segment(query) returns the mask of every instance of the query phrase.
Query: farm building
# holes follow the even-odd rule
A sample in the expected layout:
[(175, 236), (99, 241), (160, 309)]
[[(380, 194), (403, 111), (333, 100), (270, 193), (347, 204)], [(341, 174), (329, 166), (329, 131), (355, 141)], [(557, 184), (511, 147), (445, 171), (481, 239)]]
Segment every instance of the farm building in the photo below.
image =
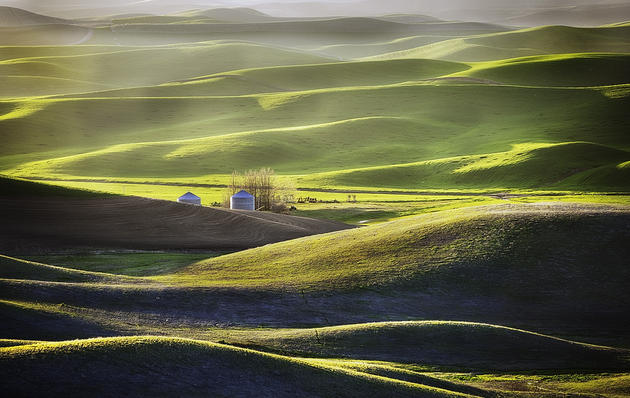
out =
[(244, 190), (243, 190), (233, 195), (230, 199), (230, 208), (237, 210), (255, 210), (255, 197)]
[(188, 192), (182, 196), (178, 198), (177, 202), (181, 203), (197, 205), (201, 206), (201, 198), (197, 196), (190, 192)]

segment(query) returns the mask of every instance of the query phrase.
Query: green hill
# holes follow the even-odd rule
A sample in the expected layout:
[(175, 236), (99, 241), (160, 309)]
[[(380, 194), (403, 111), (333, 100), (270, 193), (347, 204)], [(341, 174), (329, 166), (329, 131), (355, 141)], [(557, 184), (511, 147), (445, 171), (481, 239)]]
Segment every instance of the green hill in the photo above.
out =
[(193, 10), (176, 14), (178, 16), (183, 16), (194, 19), (205, 18), (213, 19), (218, 21), (247, 23), (250, 22), (268, 22), (276, 19), (252, 8), (236, 7), (234, 8), (216, 8), (204, 10)]
[[(14, 83), (1, 95), (26, 97), (32, 95), (50, 94), (85, 91), (95, 87), (106, 87), (115, 88), (158, 84), (247, 67), (321, 63), (329, 60), (320, 57), (250, 44), (238, 43), (215, 44), (211, 43), (206, 45), (153, 47), (141, 49), (115, 49), (107, 47), (110, 52), (62, 56), (37, 56), (38, 49), (34, 48), (30, 57), (10, 59), (0, 62), (0, 75), (10, 76)], [(41, 88), (42, 79), (72, 83), (83, 83), (84, 86), (65, 88), (60, 92), (52, 88)]]
[(453, 61), (487, 61), (525, 56), (566, 53), (600, 52), (611, 53), (622, 53), (630, 51), (629, 28), (623, 25), (619, 26), (592, 28), (580, 28), (561, 26), (547, 26), (514, 31), (490, 34), (447, 40), (413, 49), (381, 55), (374, 58), (381, 59), (404, 58), (420, 58), (441, 59)]
[[(377, 397), (389, 397), (393, 394), (402, 397), (453, 397), (466, 395), (413, 383), (404, 382), (299, 360), (221, 345), (190, 340), (153, 337), (98, 339), (69, 342), (19, 346), (0, 349), (0, 365), (4, 370), (0, 377), (6, 393), (18, 395), (35, 393), (43, 383), (47, 386), (47, 395), (60, 396), (79, 391), (100, 395), (119, 395), (123, 394), (161, 396), (177, 395), (198, 396), (249, 396), (253, 395), (281, 397), (307, 396), (312, 397), (353, 397), (366, 394)], [(22, 378), (37, 379), (37, 383), (25, 383)]]
[(440, 35), (424, 35), (396, 38), (392, 40), (376, 40), (366, 43), (356, 43), (332, 44), (321, 46), (315, 46), (307, 49), (313, 52), (328, 56), (332, 56), (344, 60), (358, 59), (362, 58), (411, 49), (446, 40), (452, 39), (452, 36)]
[(0, 60), (5, 61), (15, 59), (38, 57), (54, 57), (109, 53), (120, 51), (125, 51), (139, 49), (139, 47), (109, 46), (94, 46), (90, 45), (72, 46), (25, 46), (9, 45), (0, 47)]
[(11, 26), (38, 25), (57, 24), (55, 23), (63, 24), (67, 24), (71, 22), (66, 20), (42, 15), (30, 12), (22, 9), (4, 6), (0, 6), (0, 26), (4, 27)]
[(163, 85), (84, 94), (85, 97), (95, 96), (132, 97), (164, 97), (187, 96), (226, 96), (293, 91), (301, 91), (319, 89), (364, 86), (378, 86), (434, 78), (468, 69), (469, 65), (442, 61), (424, 60), (395, 60), (391, 61), (331, 63), (310, 65), (282, 66), (263, 68), (257, 68), (231, 71), (214, 75), (197, 77), (193, 79)]
[(630, 67), (630, 55), (624, 54), (561, 54), (563, 55), (540, 56), (528, 57), (481, 63), (473, 66), (470, 70), (457, 74), (458, 75), (490, 80), (507, 84), (545, 86), (551, 86), (555, 87), (566, 86), (578, 87), (583, 86), (600, 86), (630, 83), (630, 78), (626, 72)]
[(91, 282), (98, 283), (131, 282), (134, 280), (115, 277), (110, 275), (76, 270), (13, 258), (4, 255), (0, 255), (0, 278), (24, 280), (32, 280), (58, 282), (71, 282), (80, 283)]
[[(79, 338), (86, 338), (98, 336), (115, 336), (115, 331), (92, 321), (88, 321), (72, 314), (61, 306), (51, 306), (34, 303), (0, 300), (0, 321), (3, 325), (2, 337), (8, 339), (56, 340)], [(0, 365), (4, 372), (5, 367)]]
[(57, 45), (61, 46), (68, 45), (76, 45), (81, 44), (91, 38), (91, 29), (81, 26), (55, 23), (46, 25), (25, 25), (4, 27), (0, 27), (0, 46), (36, 46)]
[(381, 18), (352, 17), (306, 18), (275, 18), (235, 9), (202, 11), (166, 16), (135, 16), (128, 19), (116, 20), (111, 26), (95, 28), (89, 44), (100, 44), (149, 45), (202, 42), (210, 40), (233, 40), (260, 43), (307, 50), (324, 46), (365, 44), (385, 42), (411, 36), (440, 36), (455, 37), (507, 31), (511, 29), (500, 25), (469, 22), (431, 22), (415, 23), (414, 17), (406, 18), (401, 17)]
[[(137, 177), (197, 177), (212, 174), (228, 174), (237, 169), (268, 166), (283, 174), (306, 174), (336, 171), (340, 174), (306, 177), (302, 181), (339, 185), (421, 188), (493, 187), (510, 188), (538, 188), (560, 186), (565, 178), (603, 166), (615, 167), (628, 160), (626, 153), (630, 143), (622, 132), (627, 125), (626, 110), (628, 99), (620, 85), (618, 95), (612, 88), (570, 89), (509, 87), (477, 84), (444, 84), (409, 83), (392, 86), (341, 88), (240, 97), (55, 99), (0, 103), (4, 115), (0, 121), (5, 169), (15, 175)], [(616, 181), (608, 190), (628, 190), (624, 180), (610, 168), (607, 181)], [(479, 164), (477, 172), (462, 167), (469, 164)], [(562, 161), (554, 163), (552, 152), (556, 152)], [(376, 166), (386, 169), (353, 170)], [(550, 165), (552, 174), (541, 174)], [(595, 187), (586, 185), (578, 189), (589, 190)], [(322, 73), (321, 82), (326, 83), (327, 75)], [(11, 131), (20, 131), (19, 140)], [(414, 164), (389, 167), (402, 163)]]
[[(565, 337), (572, 341), (586, 341), (625, 346), (628, 327), (624, 321), (630, 301), (626, 287), (629, 228), (628, 207), (547, 203), (524, 205), (505, 204), (431, 213), (362, 228), (297, 239), (200, 261), (167, 273), (138, 279), (78, 271), (7, 258), (0, 265), (0, 298), (29, 308), (79, 320), (123, 334), (162, 334), (228, 341), (296, 355), (341, 355), (353, 358), (414, 361), (413, 356), (446, 365), (527, 368), (569, 365), (571, 355), (584, 368), (593, 368), (597, 357), (589, 348), (513, 330), (445, 324), (434, 339), (420, 323), (398, 339), (396, 330), (352, 328), (337, 344), (334, 336), (338, 329), (290, 330), (267, 329), (258, 327), (300, 328), (363, 323), (386, 320), (457, 320), (503, 325)], [(422, 341), (437, 340), (458, 341), (435, 350), (422, 350)], [(187, 221), (191, 235), (180, 234), (179, 248), (191, 243), (199, 230)], [(119, 226), (117, 236), (130, 244), (140, 239)], [(617, 366), (612, 356), (602, 353), (601, 366)], [(107, 234), (111, 226), (106, 222), (94, 222), (95, 230)], [(154, 228), (171, 229), (161, 212)], [(83, 225), (81, 238), (94, 240), (95, 232)], [(523, 349), (509, 359), (508, 350), (523, 341)], [(417, 350), (403, 348), (414, 336), (418, 335)], [(11, 339), (48, 338), (16, 333)], [(136, 229), (155, 244), (156, 239), (136, 224)], [(488, 355), (480, 358), (476, 346), (487, 347)], [(490, 346), (492, 339), (500, 339), (506, 348)], [(217, 220), (194, 218), (204, 226)], [(382, 339), (383, 346), (360, 342)], [(312, 335), (328, 340), (322, 347)], [(247, 328), (223, 330), (226, 324)], [(252, 231), (252, 220), (242, 222)], [(459, 339), (460, 334), (471, 336), (471, 340)], [(268, 221), (282, 222), (281, 215)], [(557, 353), (545, 359), (545, 351)], [(39, 225), (40, 234), (47, 230)]]
[[(513, 150), (506, 152), (432, 160), (416, 163), (358, 169), (311, 176), (301, 180), (308, 185), (325, 186), (350, 186), (359, 187), (372, 186), (404, 188), (470, 188), (481, 187), (530, 189), (535, 188), (581, 190), (595, 190), (605, 188), (611, 190), (627, 191), (627, 169), (623, 165), (630, 156), (630, 152), (597, 145), (591, 143), (575, 142), (576, 143), (516, 145)], [(580, 175), (589, 175), (587, 180)], [(600, 176), (605, 170), (605, 176)]]
[(390, 322), (337, 326), (322, 328), (271, 332), (268, 337), (258, 337), (254, 334), (244, 339), (257, 347), (300, 355), (315, 355), (324, 357), (349, 358), (408, 363), (419, 363), (480, 369), (601, 369), (605, 367), (627, 369), (630, 365), (623, 357), (629, 352), (582, 344), (525, 331), (485, 324), (462, 322), (411, 321), (407, 322)]
[[(623, 265), (626, 249), (622, 243), (628, 235), (627, 211), (620, 210), (609, 213), (605, 208), (555, 205), (509, 205), (505, 204), (456, 210), (407, 218), (362, 229), (351, 230), (286, 242), (214, 258), (190, 266), (172, 275), (157, 278), (177, 282), (207, 285), (277, 286), (286, 288), (319, 290), (390, 285), (417, 289), (421, 286), (437, 289), (457, 289), (462, 292), (506, 295), (519, 300), (568, 294), (572, 297), (620, 298), (627, 296), (621, 289), (627, 271)], [(605, 264), (607, 273), (598, 273), (598, 264)], [(498, 281), (521, 281), (517, 284), (505, 284)], [(598, 237), (597, 241), (590, 239), (595, 233)], [(572, 239), (561, 239), (568, 234)]]

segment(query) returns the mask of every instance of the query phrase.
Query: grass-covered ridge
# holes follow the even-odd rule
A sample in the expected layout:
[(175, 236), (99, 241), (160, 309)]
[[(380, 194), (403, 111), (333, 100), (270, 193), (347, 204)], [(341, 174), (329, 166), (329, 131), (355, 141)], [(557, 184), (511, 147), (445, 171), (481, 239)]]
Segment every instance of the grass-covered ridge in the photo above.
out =
[(89, 93), (82, 96), (102, 97), (166, 97), (189, 96), (225, 96), (292, 91), (303, 91), (320, 89), (365, 86), (379, 86), (434, 78), (469, 69), (469, 65), (451, 62), (422, 59), (324, 63), (316, 64), (266, 67), (237, 70), (154, 86)]
[(420, 58), (441, 59), (453, 61), (486, 61), (536, 55), (589, 52), (624, 53), (630, 51), (630, 41), (628, 37), (629, 26), (620, 25), (613, 26), (590, 28), (581, 28), (565, 26), (545, 26), (507, 32), (503, 32), (446, 40), (411, 49), (381, 55), (374, 57), (381, 59), (404, 58)]
[(21, 197), (54, 197), (99, 198), (114, 197), (114, 195), (89, 190), (68, 188), (38, 183), (21, 179), (5, 177), (0, 175), (0, 197), (10, 198)]
[(629, 83), (630, 79), (625, 72), (630, 66), (630, 55), (624, 54), (604, 54), (583, 53), (579, 54), (567, 54), (536, 56), (496, 61), (485, 62), (474, 64), (470, 70), (458, 73), (453, 76), (464, 76), (490, 80), (506, 84), (559, 87), (564, 86), (574, 87), (587, 86), (603, 86)]
[(61, 282), (83, 283), (87, 282), (98, 283), (108, 283), (135, 282), (130, 278), (120, 278), (107, 274), (77, 270), (30, 261), (15, 258), (3, 255), (0, 255), (0, 278), (10, 279)]
[(415, 187), (424, 187), (473, 188), (481, 186), (503, 189), (508, 188), (532, 188), (555, 189), (628, 191), (627, 180), (628, 170), (624, 165), (630, 156), (630, 152), (585, 142), (571, 142), (558, 144), (544, 144), (536, 143), (515, 145), (511, 151), (496, 153), (431, 160), (416, 163), (358, 169), (312, 175), (303, 180), (306, 184), (334, 186), (383, 186), (404, 188)]
[[(564, 175), (590, 170), (598, 161), (580, 165), (580, 157), (596, 158), (604, 145), (621, 154), (630, 145), (622, 130), (628, 124), (624, 111), (629, 97), (613, 94), (612, 88), (533, 88), (480, 85), (411, 85), (331, 89), (239, 97), (66, 99), (3, 103), (5, 115), (1, 123), (5, 128), (4, 162), (8, 166), (22, 165), (11, 170), (12, 175), (126, 177), (197, 177), (215, 174), (229, 174), (233, 170), (268, 165), (283, 174), (306, 174), (318, 171), (332, 171), (445, 159), (470, 155), (472, 160), (510, 150), (514, 145), (529, 143), (569, 143), (579, 141), (596, 144), (594, 153), (589, 155), (582, 144), (559, 146), (531, 153), (537, 156), (559, 150), (569, 161), (555, 165), (560, 171), (558, 181)], [(503, 169), (508, 181), (492, 180), (492, 186), (539, 187), (543, 179), (526, 161), (516, 185), (511, 183), (508, 169)], [(372, 182), (398, 187), (411, 181), (413, 188), (451, 188), (456, 174), (436, 183), (395, 179), (377, 179)], [(75, 117), (59, 118), (58, 114), (87, 116), (96, 122), (91, 126), (81, 125)], [(487, 181), (462, 178), (460, 182), (482, 188)], [(150, 104), (153, 110), (149, 125), (142, 116), (142, 110)], [(608, 190), (625, 190), (623, 179)], [(9, 132), (22, 131), (19, 140)], [(48, 134), (44, 137), (41, 129), (45, 124)], [(43, 144), (49, 150), (39, 154)], [(615, 166), (628, 160), (621, 158)], [(45, 162), (29, 162), (39, 158)], [(31, 152), (28, 156), (17, 154)]]
[[(476, 292), (493, 292), (520, 299), (541, 294), (561, 294), (563, 284), (573, 294), (589, 296), (587, 292), (602, 287), (596, 283), (581, 290), (573, 288), (593, 277), (609, 288), (602, 296), (622, 292), (619, 282), (625, 278), (626, 271), (622, 265), (625, 251), (623, 243), (628, 235), (627, 212), (622, 209), (607, 213), (605, 207), (572, 205), (534, 205), (498, 205), (448, 211), (407, 218), (366, 228), (339, 232), (270, 245), (199, 262), (172, 275), (156, 278), (168, 282), (212, 286), (247, 286), (261, 288), (322, 290), (331, 289), (349, 289), (374, 286), (393, 285), (450, 289), (466, 280), (460, 288)], [(548, 263), (571, 268), (571, 278), (563, 273), (547, 275)], [(497, 280), (523, 280), (520, 284), (504, 288)], [(598, 274), (596, 264), (606, 260), (607, 275)], [(590, 239), (595, 233), (600, 234), (597, 243)], [(566, 234), (572, 234), (572, 240), (560, 239)]]
[[(441, 389), (396, 380), (280, 356), (216, 344), (184, 339), (149, 337), (94, 339), (69, 342), (37, 344), (0, 348), (0, 364), (5, 370), (0, 377), (6, 391), (15, 394), (27, 394), (38, 391), (39, 383), (51, 383), (48, 394), (59, 395), (79, 390), (99, 394), (147, 394), (160, 396), (173, 394), (202, 395), (248, 396), (253, 394), (284, 397), (303, 396), (324, 397), (328, 396), (353, 397), (361, 393), (385, 397), (393, 394), (403, 397), (454, 397), (466, 395)], [(16, 375), (38, 378), (38, 384), (17, 383)], [(156, 374), (160, 374), (161, 383), (154, 383)], [(82, 377), (75, 377), (75, 372), (81, 373)], [(112, 377), (116, 378), (116, 383), (111, 383)]]
[[(159, 84), (242, 68), (282, 65), (311, 64), (330, 61), (330, 59), (314, 55), (248, 43), (220, 43), (211, 42), (197, 45), (180, 46), (126, 47), (119, 48), (112, 46), (93, 47), (97, 52), (61, 56), (49, 54), (44, 46), (39, 56), (39, 47), (32, 47), (28, 56), (0, 61), (0, 75), (10, 76), (2, 92), (2, 97), (25, 97), (39, 95), (78, 93), (97, 90)], [(52, 82), (48, 85), (41, 85), (41, 79), (48, 79)]]
[(336, 357), (448, 366), (467, 368), (502, 369), (600, 369), (608, 365), (612, 369), (628, 369), (630, 364), (627, 360), (628, 351), (583, 344), (516, 329), (484, 324), (465, 322), (422, 321), (388, 322), (337, 326), (313, 329), (279, 331), (271, 333), (252, 333), (234, 341), (241, 344), (248, 342), (256, 347), (301, 355), (313, 355), (325, 357)]

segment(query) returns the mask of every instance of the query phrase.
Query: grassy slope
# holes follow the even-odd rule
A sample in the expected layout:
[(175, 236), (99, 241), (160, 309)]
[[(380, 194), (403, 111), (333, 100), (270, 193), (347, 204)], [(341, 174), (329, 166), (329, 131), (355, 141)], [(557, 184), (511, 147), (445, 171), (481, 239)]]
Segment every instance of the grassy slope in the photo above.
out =
[[(226, 40), (234, 40), (276, 45), (307, 50), (325, 46), (367, 44), (378, 42), (385, 42), (412, 36), (446, 36), (455, 37), (476, 34), (502, 32), (510, 29), (505, 27), (491, 24), (461, 22), (413, 23), (375, 18), (349, 18), (345, 17), (304, 19), (283, 19), (254, 16), (239, 17), (220, 15), (203, 15), (199, 14), (181, 19), (177, 17), (163, 17), (153, 18), (155, 23), (122, 23), (96, 29), (89, 42), (91, 44), (104, 44), (147, 45), (200, 42), (219, 39)], [(224, 22), (228, 18), (241, 20)]]
[[(60, 159), (27, 165), (13, 171), (18, 175), (46, 175), (55, 174), (121, 177), (185, 177), (230, 173), (233, 169), (270, 166), (282, 173), (300, 174), (420, 161), (472, 154), (507, 159), (509, 164), (524, 158), (508, 159), (520, 153), (491, 154), (510, 150), (513, 145), (528, 143), (525, 149), (544, 143), (584, 142), (612, 147), (611, 152), (622, 154), (630, 145), (622, 132), (627, 124), (625, 113), (628, 97), (599, 89), (566, 89), (503, 87), (480, 85), (454, 86), (409, 85), (388, 87), (319, 90), (307, 92), (273, 94), (249, 97), (193, 98), (42, 100), (1, 104), (4, 108), (5, 155), (58, 149), (83, 154), (62, 158), (58, 152), (6, 157), (4, 162), (16, 164), (38, 157)], [(536, 151), (536, 155), (555, 150), (568, 157), (567, 163), (552, 163), (557, 180), (577, 172), (587, 172), (607, 158), (606, 148), (589, 155), (582, 145), (567, 145)], [(457, 176), (426, 182), (406, 175), (396, 178), (371, 180), (370, 184), (432, 188), (455, 187)], [(519, 187), (540, 185), (540, 176), (523, 170), (526, 180), (511, 178), (507, 167), (502, 173), (507, 179), (475, 180), (480, 184), (508, 187), (515, 181)], [(627, 189), (615, 170), (617, 165), (628, 160), (616, 155), (609, 163), (610, 180), (617, 182), (612, 189)], [(237, 135), (226, 135), (190, 141), (158, 141), (242, 132), (251, 131)], [(107, 146), (127, 142), (139, 143), (108, 147), (92, 152), (86, 146)], [(591, 160), (587, 167), (573, 166), (585, 155)], [(20, 130), (19, 141), (10, 132)], [(43, 137), (41, 127), (45, 125), (48, 133)], [(260, 130), (261, 126), (283, 130)], [(452, 161), (445, 159), (447, 171)], [(563, 149), (577, 149), (575, 154)], [(82, 120), (91, 120), (88, 127)]]
[(0, 300), (0, 320), (3, 324), (2, 337), (10, 339), (20, 339), (56, 341), (71, 338), (87, 338), (97, 336), (112, 336), (117, 335), (119, 331), (93, 319), (88, 319), (71, 312), (69, 308), (62, 304), (56, 305), (4, 300)]
[(299, 355), (313, 355), (327, 357), (364, 359), (408, 363), (419, 363), (481, 369), (601, 369), (607, 365), (611, 369), (627, 369), (630, 364), (622, 358), (628, 352), (572, 342), (526, 331), (484, 324), (461, 322), (410, 321), (406, 322), (390, 322), (337, 326), (323, 328), (280, 331), (247, 335), (239, 339), (233, 339), (235, 343), (249, 343), (256, 347)]
[(351, 62), (310, 65), (284, 66), (238, 70), (207, 76), (202, 76), (179, 82), (155, 86), (86, 94), (85, 96), (146, 97), (207, 96), (222, 96), (291, 91), (301, 91), (330, 88), (386, 85), (433, 78), (469, 69), (469, 65), (441, 61), (423, 60), (395, 60), (397, 61)]
[(475, 64), (472, 69), (453, 75), (486, 79), (506, 84), (559, 87), (564, 86), (578, 87), (583, 86), (600, 86), (630, 83), (630, 77), (625, 73), (630, 67), (630, 55), (624, 54), (561, 54), (563, 55), (536, 56)]
[[(204, 45), (191, 45), (122, 49), (105, 46), (94, 46), (92, 51), (104, 50), (108, 52), (58, 56), (50, 55), (38, 55), (39, 47), (34, 47), (27, 57), (8, 59), (0, 62), (0, 75), (5, 75), (8, 83), (12, 83), (4, 88), (2, 95), (6, 97), (25, 97), (36, 95), (81, 92), (96, 88), (102, 89), (106, 87), (113, 88), (158, 84), (241, 68), (281, 65), (324, 63), (328, 59), (312, 55), (245, 43), (209, 43)], [(42, 87), (42, 79), (69, 85)], [(48, 47), (42, 47), (42, 54), (47, 54)], [(86, 87), (73, 86), (80, 83)]]
[(85, 282), (98, 283), (132, 282), (135, 280), (115, 277), (111, 275), (85, 271), (77, 270), (30, 261), (13, 258), (4, 255), (0, 255), (0, 278), (24, 280), (33, 280), (57, 282), (87, 283)]
[(433, 35), (421, 35), (419, 36), (413, 36), (396, 38), (391, 40), (377, 40), (367, 43), (351, 43), (333, 44), (321, 46), (315, 46), (309, 49), (315, 52), (345, 60), (369, 57), (401, 51), (412, 49), (454, 38), (453, 36)]
[[(79, 390), (99, 395), (137, 394), (163, 396), (184, 394), (190, 396), (249, 396), (253, 395), (287, 397), (299, 396), (320, 397), (330, 396), (349, 397), (368, 393), (373, 396), (430, 397), (464, 396), (453, 392), (315, 364), (304, 361), (216, 344), (180, 339), (139, 337), (131, 338), (101, 339), (0, 348), (0, 364), (4, 370), (1, 377), (5, 390), (14, 394), (30, 394), (46, 386), (48, 394), (60, 395)], [(17, 381), (16, 375), (23, 377), (37, 377), (38, 382), (28, 384)], [(160, 383), (155, 383), (155, 375), (160, 375)], [(75, 372), (79, 372), (82, 377), (75, 377)], [(64, 369), (60, 373), (54, 369)]]
[(383, 167), (375, 167), (328, 173), (316, 174), (301, 180), (301, 184), (318, 186), (379, 187), (417, 188), (425, 187), (474, 188), (481, 186), (488, 188), (498, 188), (592, 190), (628, 191), (627, 178), (630, 169), (625, 166), (625, 160), (630, 157), (630, 152), (584, 142), (573, 143), (516, 145), (511, 151), (505, 152), (442, 159)]
[(44, 262), (48, 264), (61, 266), (66, 268), (121, 275), (138, 276), (158, 275), (173, 272), (178, 269), (198, 261), (223, 254), (223, 252), (189, 253), (169, 253), (159, 252), (157, 253), (112, 253), (52, 255), (28, 256), (29, 260)]
[(579, 28), (560, 26), (546, 26), (515, 31), (448, 40), (412, 49), (375, 56), (379, 59), (406, 58), (422, 58), (441, 59), (455, 61), (487, 61), (525, 56), (565, 53), (596, 52), (627, 52), (630, 48), (630, 41), (628, 37), (629, 26), (618, 26), (594, 28)]
[[(345, 231), (286, 242), (232, 254), (197, 263), (172, 275), (158, 278), (158, 280), (215, 286), (228, 285), (306, 289), (352, 288), (387, 285), (447, 287), (451, 288), (465, 279), (468, 283), (460, 288), (475, 292), (505, 294), (516, 299), (563, 294), (564, 289), (579, 297), (589, 295), (593, 289), (604, 291), (599, 298), (622, 294), (621, 285), (625, 275), (623, 242), (628, 236), (627, 212), (603, 213), (596, 207), (569, 205), (498, 205), (455, 210), (413, 217), (360, 229)], [(595, 264), (605, 263), (609, 272), (600, 275)], [(504, 284), (509, 280), (522, 282), (511, 286)], [(591, 287), (576, 289), (588, 280)], [(594, 243), (590, 237), (598, 233), (599, 240)], [(544, 271), (551, 265), (558, 273)], [(559, 239), (570, 233), (572, 240)], [(571, 272), (559, 272), (570, 266)]]
[(85, 27), (75, 25), (53, 24), (48, 25), (16, 26), (0, 27), (0, 46), (42, 46), (51, 45), (60, 46), (81, 44), (85, 40), (90, 37), (90, 29)]
[(69, 21), (34, 13), (17, 8), (4, 6), (0, 6), (0, 26), (11, 26), (34, 25), (42, 25), (60, 23), (68, 23)]

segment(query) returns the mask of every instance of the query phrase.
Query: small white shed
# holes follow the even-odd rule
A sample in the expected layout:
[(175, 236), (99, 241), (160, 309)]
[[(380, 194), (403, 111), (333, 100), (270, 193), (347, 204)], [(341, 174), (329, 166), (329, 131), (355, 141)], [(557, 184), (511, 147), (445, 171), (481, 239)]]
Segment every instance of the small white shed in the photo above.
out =
[(200, 206), (201, 204), (201, 198), (197, 196), (190, 192), (188, 192), (182, 196), (178, 198), (177, 202), (182, 203), (196, 205)]
[(233, 195), (230, 199), (230, 208), (237, 210), (255, 210), (255, 197), (244, 190), (243, 190)]

